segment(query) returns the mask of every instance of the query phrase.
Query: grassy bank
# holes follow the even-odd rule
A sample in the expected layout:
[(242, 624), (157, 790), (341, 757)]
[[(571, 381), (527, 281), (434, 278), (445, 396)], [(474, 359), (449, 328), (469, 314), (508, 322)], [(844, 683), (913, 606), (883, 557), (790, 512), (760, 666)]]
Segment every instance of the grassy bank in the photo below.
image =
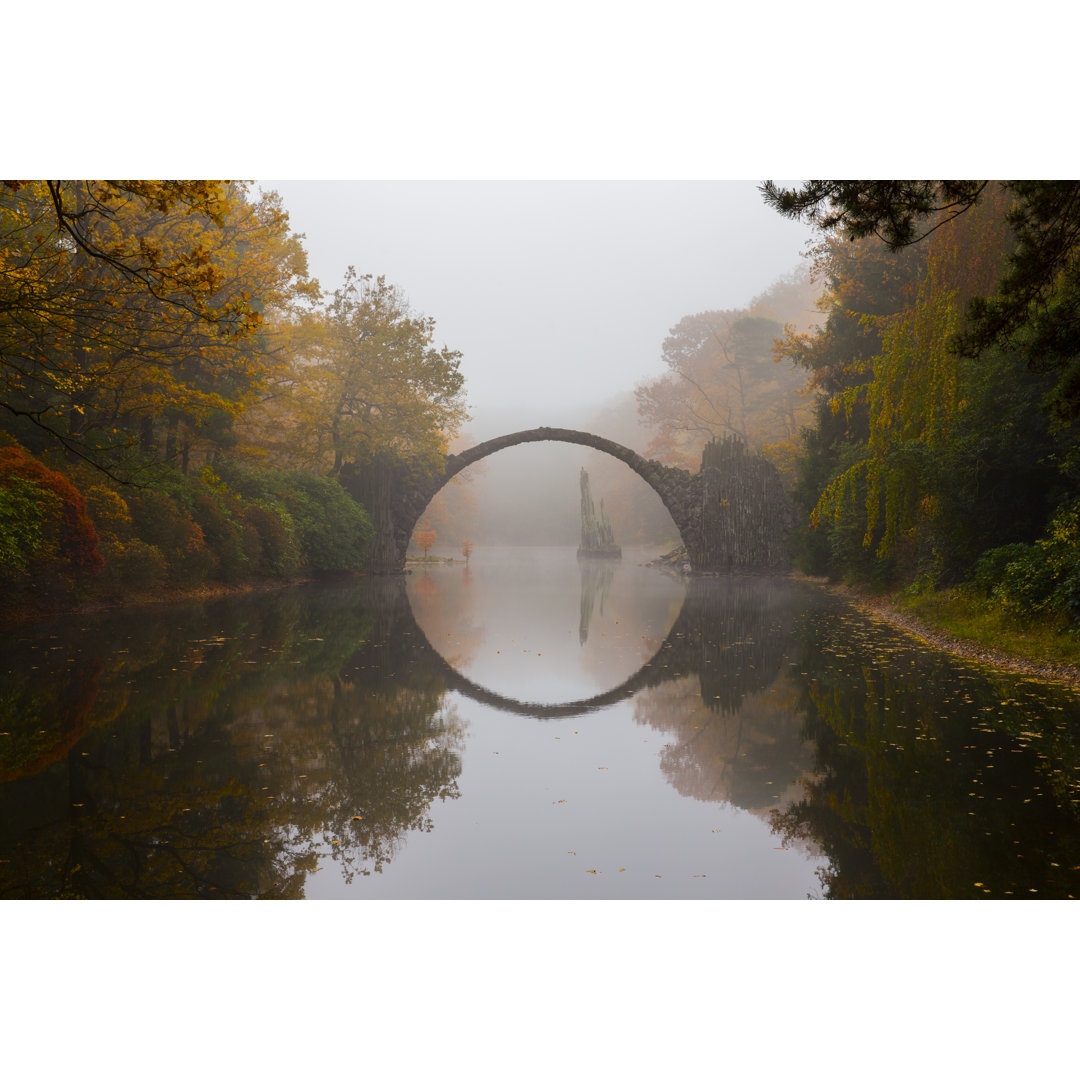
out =
[(1006, 613), (998, 604), (980, 597), (974, 590), (963, 587), (913, 595), (901, 593), (889, 601), (899, 611), (913, 616), (934, 629), (952, 637), (1036, 663), (1062, 664), (1080, 667), (1080, 635), (1070, 630), (1071, 622), (1065, 615), (1049, 614), (1021, 620)]

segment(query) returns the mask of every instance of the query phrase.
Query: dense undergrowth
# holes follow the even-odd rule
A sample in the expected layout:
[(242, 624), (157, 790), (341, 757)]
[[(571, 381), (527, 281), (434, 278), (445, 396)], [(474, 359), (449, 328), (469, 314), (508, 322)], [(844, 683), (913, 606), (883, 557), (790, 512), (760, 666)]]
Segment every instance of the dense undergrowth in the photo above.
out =
[(372, 529), (366, 513), (335, 480), (299, 471), (253, 470), (228, 462), (190, 475), (156, 464), (151, 483), (121, 484), (85, 463), (67, 461), (58, 453), (35, 456), (9, 438), (0, 449), (0, 608), (31, 608), (38, 612), (87, 601), (114, 601), (137, 594), (286, 581), (302, 576), (362, 570)]

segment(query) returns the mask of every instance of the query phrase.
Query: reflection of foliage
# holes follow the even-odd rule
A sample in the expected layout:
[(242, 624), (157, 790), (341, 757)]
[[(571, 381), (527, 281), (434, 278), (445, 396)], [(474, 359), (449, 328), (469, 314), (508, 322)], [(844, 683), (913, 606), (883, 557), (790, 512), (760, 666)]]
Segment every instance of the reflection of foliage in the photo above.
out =
[(702, 697), (709, 707), (724, 713), (738, 711), (744, 696), (765, 690), (776, 678), (788, 648), (793, 606), (801, 592), (782, 580), (744, 576), (727, 576), (717, 578), (696, 579), (689, 584), (682, 611), (671, 636), (677, 643), (674, 649), (685, 667), (688, 663), (699, 673)]
[(807, 595), (787, 582), (749, 577), (723, 577), (690, 582), (682, 611), (662, 653), (667, 666), (664, 684), (637, 697), (634, 717), (674, 737), (662, 756), (661, 767), (679, 793), (700, 799), (726, 801), (750, 810), (777, 806), (777, 799), (790, 795), (811, 763), (787, 679), (778, 680), (791, 647), (794, 605)]
[(48, 675), (42, 679), (40, 672), (33, 680), (18, 677), (19, 673), (12, 671), (5, 672), (5, 692), (0, 701), (0, 726), (4, 733), (0, 738), (0, 783), (21, 775), (38, 771), (63, 757), (84, 733), (86, 717), (94, 701), (100, 664), (90, 662), (64, 672), (58, 670), (56, 665), (48, 665)]
[[(81, 896), (107, 898), (298, 896), (327, 849), (340, 858), (345, 876), (382, 868), (408, 831), (430, 827), (430, 801), (455, 797), (460, 723), (442, 707), (442, 685), (423, 673), (403, 678), (417, 645), (400, 632), (404, 594), (398, 581), (396, 594), (373, 582), (352, 590), (306, 590), (146, 614), (133, 634), (129, 616), (102, 620), (91, 640), (60, 624), (47, 645), (26, 641), (12, 654), (11, 668), (22, 673), (14, 694), (5, 696), (5, 749), (9, 782), (0, 786), (0, 897)], [(69, 740), (34, 745), (39, 705), (49, 715), (79, 720)], [(67, 699), (49, 700), (52, 674), (66, 666), (71, 674)], [(72, 659), (101, 668), (96, 681), (82, 678)]]
[[(801, 801), (774, 816), (774, 829), (787, 840), (814, 840), (832, 861), (822, 878), (829, 896), (851, 898), (912, 898), (1065, 896), (1080, 888), (1075, 868), (1080, 861), (1077, 821), (1080, 810), (1080, 744), (1067, 722), (1053, 719), (1068, 707), (1048, 687), (1026, 686), (1006, 675), (984, 675), (865, 619), (836, 611), (819, 619), (808, 619), (801, 634), (799, 668), (806, 680), (801, 705), (806, 717), (806, 734), (816, 742), (818, 770)], [(1037, 846), (1021, 843), (1031, 835), (1044, 838)]]
[[(390, 862), (402, 838), (411, 831), (431, 832), (433, 825), (428, 809), (435, 799), (457, 798), (456, 778), (460, 770), (461, 724), (453, 710), (440, 710), (442, 693), (437, 687), (417, 688), (401, 687), (394, 692), (370, 691), (363, 684), (335, 683), (330, 719), (341, 764), (342, 783), (323, 791), (324, 814), (333, 792), (340, 790), (339, 814), (334, 822), (335, 858), (341, 860), (343, 877), (350, 882), (355, 873), (380, 872)], [(324, 824), (323, 838), (331, 838)]]
[(689, 676), (644, 693), (635, 700), (635, 719), (660, 730), (673, 739), (661, 755), (661, 770), (679, 794), (705, 801), (722, 801), (749, 810), (769, 809), (801, 792), (800, 782), (812, 765), (811, 747), (805, 742), (802, 722), (792, 707), (792, 686), (785, 678), (766, 691), (746, 697), (735, 710), (720, 711), (709, 707), (700, 694), (699, 681)]

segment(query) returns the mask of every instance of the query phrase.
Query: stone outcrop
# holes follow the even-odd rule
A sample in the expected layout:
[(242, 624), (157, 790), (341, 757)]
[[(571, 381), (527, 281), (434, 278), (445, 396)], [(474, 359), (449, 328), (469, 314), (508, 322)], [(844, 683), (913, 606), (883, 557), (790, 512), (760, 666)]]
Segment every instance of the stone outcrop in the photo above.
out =
[(613, 528), (607, 517), (602, 498), (598, 513), (595, 507), (590, 490), (588, 472), (582, 467), (580, 474), (581, 504), (581, 541), (578, 551), (579, 557), (621, 558), (621, 547), (615, 542)]

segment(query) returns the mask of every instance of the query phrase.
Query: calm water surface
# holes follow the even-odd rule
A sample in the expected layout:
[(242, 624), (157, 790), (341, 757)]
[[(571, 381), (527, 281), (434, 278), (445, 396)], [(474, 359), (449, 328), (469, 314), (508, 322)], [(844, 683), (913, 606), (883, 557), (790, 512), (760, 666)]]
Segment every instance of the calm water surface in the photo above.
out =
[(573, 549), (478, 550), (470, 564), (439, 565), (406, 576), (286, 589), (221, 601), (50, 621), (6, 634), (0, 652), (0, 898), (126, 898), (1061, 898), (1080, 895), (1080, 696), (1044, 683), (989, 671), (932, 651), (807, 584), (756, 578), (678, 580), (651, 568), (632, 550), (619, 562), (578, 563)]

